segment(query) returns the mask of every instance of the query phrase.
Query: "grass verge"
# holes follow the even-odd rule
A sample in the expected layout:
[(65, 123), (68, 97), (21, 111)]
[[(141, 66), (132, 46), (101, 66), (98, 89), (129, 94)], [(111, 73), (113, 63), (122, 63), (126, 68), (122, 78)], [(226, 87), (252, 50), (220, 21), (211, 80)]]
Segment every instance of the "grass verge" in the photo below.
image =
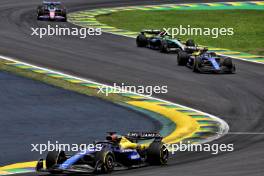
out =
[(200, 10), (190, 11), (181, 10), (163, 11), (156, 10), (150, 11), (135, 10), (131, 11), (121, 11), (106, 15), (101, 15), (96, 17), (99, 22), (122, 29), (124, 29), (137, 32), (143, 29), (150, 29), (175, 28), (181, 26), (186, 27), (189, 25), (193, 28), (234, 28), (234, 35), (230, 36), (220, 36), (217, 38), (212, 38), (212, 36), (184, 36), (183, 39), (192, 38), (199, 44), (222, 48), (226, 48), (237, 51), (241, 51), (253, 54), (264, 55), (264, 40), (263, 36), (264, 22), (264, 11), (260, 10), (210, 10), (204, 11)]

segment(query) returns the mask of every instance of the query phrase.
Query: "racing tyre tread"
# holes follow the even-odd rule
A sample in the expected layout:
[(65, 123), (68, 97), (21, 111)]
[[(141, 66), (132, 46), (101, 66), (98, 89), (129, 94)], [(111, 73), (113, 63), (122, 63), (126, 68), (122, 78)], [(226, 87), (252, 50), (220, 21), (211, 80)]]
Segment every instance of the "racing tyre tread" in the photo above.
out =
[(163, 165), (167, 163), (169, 154), (168, 150), (166, 149), (162, 142), (154, 142), (152, 143), (151, 143), (147, 151), (147, 162), (152, 165)]
[(138, 47), (146, 47), (147, 45), (147, 39), (145, 35), (141, 34), (139, 34), (136, 39), (136, 43)]
[(200, 71), (199, 67), (201, 64), (201, 59), (199, 57), (195, 57), (194, 63), (193, 66), (193, 72), (200, 73)]
[(114, 164), (115, 160), (114, 155), (112, 152), (106, 150), (102, 150), (102, 151), (97, 152), (96, 157), (96, 161), (101, 163), (101, 169), (100, 173), (111, 173), (114, 169)]
[(189, 55), (185, 52), (180, 50), (179, 52), (178, 50), (177, 57), (177, 62), (179, 66), (185, 66), (187, 63)]

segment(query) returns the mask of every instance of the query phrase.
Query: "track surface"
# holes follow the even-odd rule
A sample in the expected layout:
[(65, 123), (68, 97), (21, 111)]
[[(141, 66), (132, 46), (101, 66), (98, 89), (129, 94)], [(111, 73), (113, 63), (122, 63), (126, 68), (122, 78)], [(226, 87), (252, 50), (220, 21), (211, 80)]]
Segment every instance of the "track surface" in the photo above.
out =
[[(147, 129), (156, 131), (159, 125), (156, 121), (149, 121), (149, 117), (131, 110), (104, 101), (97, 98), (91, 97), (62, 89), (31, 80), (9, 74), (4, 72), (0, 72), (0, 95), (1, 103), (0, 110), (1, 114), (0, 117), (1, 121), (0, 126), (0, 150), (5, 152), (0, 152), (0, 164), (4, 165), (16, 162), (30, 161), (40, 157), (39, 152), (31, 152), (32, 147), (31, 144), (47, 144), (49, 140), (53, 145), (57, 141), (61, 144), (82, 144), (91, 143), (95, 140), (104, 139), (106, 131), (114, 131), (119, 128), (124, 134), (136, 128), (140, 131)], [(100, 128), (94, 128), (95, 123)]]
[[(41, 39), (30, 36), (30, 27), (46, 27), (48, 23), (54, 25), (58, 23), (36, 22), (34, 10), (38, 2), (34, 0), (21, 1), (17, 0), (1, 0), (0, 5), (0, 22), (1, 26), (0, 35), (0, 53), (15, 57), (31, 63), (52, 68), (76, 75), (89, 78), (106, 83), (121, 82), (138, 85), (168, 85), (169, 94), (156, 96), (198, 109), (222, 117), (230, 126), (232, 132), (264, 132), (264, 90), (264, 69), (263, 65), (239, 61), (235, 61), (237, 68), (237, 74), (231, 75), (217, 75), (195, 74), (185, 67), (178, 67), (173, 55), (161, 53), (146, 49), (137, 48), (133, 39), (107, 34), (101, 36), (82, 39), (75, 37), (56, 37)], [(264, 148), (264, 135), (230, 135), (216, 141), (224, 143), (234, 143), (235, 151), (231, 153), (225, 153), (214, 156), (206, 153), (179, 153), (177, 157), (174, 157), (167, 167), (151, 167), (115, 173), (123, 175), (183, 175), (187, 176), (192, 175), (210, 176), (215, 175), (245, 175), (258, 176), (263, 175)], [(88, 1), (82, 0), (65, 1), (71, 11), (102, 7), (147, 4), (154, 4), (148, 0), (137, 1), (133, 0), (92, 0)], [(162, 3), (175, 2), (175, 1), (155, 1), (155, 3)], [(59, 23), (63, 26), (72, 26), (66, 23)]]
[[(133, 130), (143, 130), (147, 129), (152, 130), (158, 130), (159, 124), (155, 121), (151, 121), (148, 117), (134, 111), (104, 101), (97, 98), (91, 97), (62, 89), (24, 78), (8, 74), (4, 72), (0, 72), (0, 97), (1, 101), (0, 112), (0, 117), (1, 121), (0, 126), (0, 150), (5, 152), (0, 152), (0, 165), (10, 164), (17, 162), (30, 161), (40, 157), (39, 152), (31, 152), (32, 147), (31, 144), (47, 144), (49, 140), (53, 145), (57, 141), (61, 144), (82, 144), (91, 143), (96, 140), (100, 139), (104, 139), (106, 131), (114, 131), (119, 128), (123, 133)], [(100, 128), (94, 128), (96, 123)]]

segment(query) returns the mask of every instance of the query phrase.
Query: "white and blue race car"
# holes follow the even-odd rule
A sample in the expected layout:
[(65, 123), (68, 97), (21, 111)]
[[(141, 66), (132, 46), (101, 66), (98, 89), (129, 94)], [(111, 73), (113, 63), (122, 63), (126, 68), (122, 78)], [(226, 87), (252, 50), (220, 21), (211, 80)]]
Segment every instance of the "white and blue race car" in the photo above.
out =
[(66, 22), (67, 20), (67, 15), (66, 8), (60, 3), (62, 2), (53, 2), (43, 1), (42, 5), (38, 6), (37, 11), (37, 19), (39, 20), (58, 21), (62, 21)]

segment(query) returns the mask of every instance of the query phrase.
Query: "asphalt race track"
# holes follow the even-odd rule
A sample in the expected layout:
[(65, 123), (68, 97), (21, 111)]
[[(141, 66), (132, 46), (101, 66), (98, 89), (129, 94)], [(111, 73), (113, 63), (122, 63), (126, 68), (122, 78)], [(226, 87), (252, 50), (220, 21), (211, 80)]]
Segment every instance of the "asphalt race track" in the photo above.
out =
[[(184, 67), (178, 67), (173, 54), (165, 54), (142, 48), (137, 48), (134, 39), (108, 34), (96, 37), (92, 36), (82, 40), (77, 37), (47, 37), (41, 40), (36, 36), (30, 36), (32, 27), (47, 27), (47, 24), (66, 26), (72, 26), (67, 23), (59, 23), (37, 22), (34, 10), (39, 2), (34, 0), (0, 0), (0, 54), (11, 56), (30, 63), (51, 68), (105, 83), (124, 82), (133, 85), (168, 85), (169, 93), (155, 96), (204, 111), (223, 118), (230, 126), (230, 132), (264, 132), (264, 69), (263, 65), (241, 61), (235, 61), (237, 73), (233, 75), (220, 75), (196, 74)], [(264, 135), (229, 134), (215, 142), (228, 143), (234, 143), (235, 151), (231, 153), (223, 153), (216, 155), (205, 153), (180, 153), (169, 162), (168, 166), (162, 167), (150, 167), (113, 173), (119, 175), (150, 175), (219, 176), (223, 175), (242, 176), (261, 176), (264, 172), (263, 164), (264, 160)], [(70, 11), (102, 7), (175, 2), (181, 1), (157, 1), (153, 2), (149, 0), (78, 0), (73, 1), (67, 0), (66, 4)], [(88, 134), (80, 133), (80, 138)], [(22, 152), (13, 148), (17, 153)]]
[[(158, 122), (149, 120), (149, 117), (142, 114), (102, 100), (62, 89), (42, 83), (28, 79), (8, 74), (4, 72), (0, 72), (0, 93), (1, 103), (0, 110), (1, 114), (0, 133), (0, 151), (1, 149), (0, 157), (1, 165), (11, 164), (15, 162), (31, 161), (32, 159), (41, 157), (39, 152), (31, 152), (32, 147), (31, 144), (47, 144), (49, 140), (53, 145), (57, 141), (61, 144), (84, 144), (92, 142), (99, 139), (104, 140), (107, 131), (114, 131), (119, 128), (123, 134), (136, 129), (140, 131), (147, 129), (150, 130), (158, 130), (159, 126)], [(95, 124), (100, 127), (95, 129)], [(128, 121), (131, 123), (126, 123)]]

